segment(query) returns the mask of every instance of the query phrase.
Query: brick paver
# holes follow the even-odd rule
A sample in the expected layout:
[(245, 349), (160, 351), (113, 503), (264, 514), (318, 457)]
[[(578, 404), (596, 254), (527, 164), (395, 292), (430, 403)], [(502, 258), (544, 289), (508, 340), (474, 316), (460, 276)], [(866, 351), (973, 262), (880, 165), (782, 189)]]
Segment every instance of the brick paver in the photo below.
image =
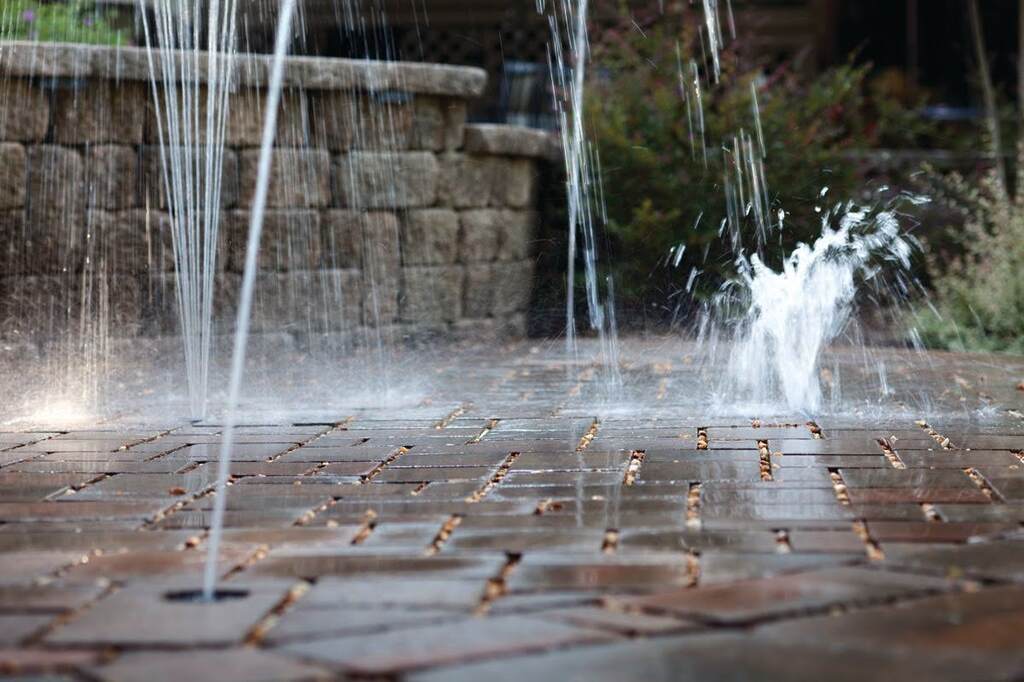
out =
[(1024, 424), (1021, 363), (1011, 359), (887, 354), (889, 393), (883, 396), (854, 365), (843, 374), (848, 409), (820, 416), (757, 413), (728, 417), (698, 402), (709, 372), (669, 343), (635, 342), (623, 356), (623, 386), (618, 393), (604, 389), (601, 368), (585, 358), (569, 362), (548, 348), (468, 349), (419, 363), (422, 398), (402, 406), (356, 405), (315, 417), (248, 417), (237, 433), (220, 566), (221, 586), (231, 598), (212, 605), (168, 598), (198, 588), (212, 509), (219, 425), (121, 414), (118, 419), (67, 430), (51, 424), (0, 433), (0, 673), (106, 680), (300, 680), (357, 676), (418, 680), (537, 679), (919, 679), (940, 680), (1019, 679), (1024, 670)]

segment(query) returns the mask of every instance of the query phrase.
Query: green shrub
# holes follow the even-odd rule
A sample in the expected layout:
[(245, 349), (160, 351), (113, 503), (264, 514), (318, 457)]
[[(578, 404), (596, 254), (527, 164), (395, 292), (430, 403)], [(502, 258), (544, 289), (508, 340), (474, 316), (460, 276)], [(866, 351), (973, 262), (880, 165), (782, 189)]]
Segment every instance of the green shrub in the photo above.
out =
[[(754, 136), (751, 83), (756, 87), (766, 152), (765, 168), (773, 217), (780, 207), (787, 212), (783, 229), (764, 254), (766, 262), (776, 265), (797, 242), (815, 239), (821, 229), (818, 207), (861, 197), (865, 180), (844, 153), (871, 148), (912, 146), (925, 142), (934, 130), (914, 111), (920, 103), (891, 72), (872, 79), (870, 65), (857, 65), (852, 61), (810, 78), (786, 64), (766, 72), (763, 67), (743, 68), (742, 42), (733, 43), (721, 54), (722, 75), (718, 85), (702, 85), (708, 165), (699, 147), (692, 155), (686, 102), (681, 95), (678, 63), (703, 62), (703, 49), (696, 31), (702, 19), (697, 5), (666, 3), (665, 13), (618, 12), (624, 20), (592, 28), (593, 55), (587, 101), (589, 131), (599, 152), (608, 218), (606, 228), (611, 264), (624, 309), (660, 308), (663, 315), (672, 313), (673, 302), (689, 299), (678, 295), (695, 267), (703, 273), (696, 284), (698, 297), (708, 294), (732, 273), (734, 254), (730, 241), (718, 235), (727, 214), (722, 183), (727, 155), (720, 146), (742, 129)], [(677, 267), (668, 256), (670, 249), (681, 244), (687, 247)]]
[(997, 172), (993, 169), (978, 183), (972, 183), (956, 173), (941, 178), (942, 186), (941, 196), (951, 205), (960, 210), (965, 219), (962, 229), (946, 231), (956, 242), (945, 254), (932, 254), (929, 264), (934, 292), (933, 304), (917, 311), (915, 323), (925, 345), (953, 350), (1024, 352), (1024, 193), (1019, 188), (1015, 197), (1005, 191)]
[[(985, 112), (985, 136), (970, 138), (976, 149), (988, 147), (990, 169), (976, 182), (958, 173), (942, 175), (931, 169), (924, 175), (934, 196), (959, 212), (964, 219), (963, 226), (938, 233), (945, 241), (930, 253), (929, 270), (934, 295), (931, 303), (917, 311), (914, 321), (925, 344), (955, 350), (1024, 352), (1024, 216), (1024, 101), (1018, 100), (1016, 107), (999, 104), (1001, 94), (994, 87), (989, 68), (981, 16), (977, 0), (970, 0), (968, 7), (978, 75), (977, 79)], [(1008, 164), (1004, 150), (1010, 146), (1016, 137), (1018, 154), (1014, 164)], [(1019, 87), (1024, 94), (1024, 76), (1022, 72)], [(1024, 59), (1024, 46), (1022, 42), (1019, 57)]]
[(70, 0), (66, 2), (44, 2), (37, 0), (5, 0), (0, 8), (0, 40), (31, 40), (43, 42), (57, 42), (114, 45), (128, 44), (128, 36), (125, 32), (114, 27), (106, 13), (97, 10), (94, 3), (77, 0)]

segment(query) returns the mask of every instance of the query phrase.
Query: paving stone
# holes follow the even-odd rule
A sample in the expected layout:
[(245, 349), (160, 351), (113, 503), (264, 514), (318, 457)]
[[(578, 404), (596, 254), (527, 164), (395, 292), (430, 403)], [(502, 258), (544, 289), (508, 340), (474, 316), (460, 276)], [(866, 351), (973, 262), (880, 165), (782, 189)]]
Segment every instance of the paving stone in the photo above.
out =
[(445, 573), (446, 577), (453, 576), (486, 579), (496, 574), (503, 562), (500, 558), (452, 557), (437, 556), (432, 557), (385, 554), (331, 554), (313, 551), (280, 551), (274, 553), (267, 559), (257, 564), (252, 570), (253, 574), (280, 577), (348, 576), (370, 572), (381, 574), (408, 574), (425, 576), (435, 573)]
[(698, 629), (700, 626), (694, 623), (674, 618), (603, 608), (582, 606), (550, 612), (552, 617), (592, 629), (606, 630), (623, 635), (631, 636), (642, 635), (662, 635), (669, 633)]
[(94, 650), (55, 650), (39, 648), (0, 648), (0, 671), (17, 675), (11, 679), (21, 679), (34, 681), (54, 679), (58, 680), (77, 679), (66, 677), (55, 676), (51, 678), (49, 674), (61, 671), (69, 672), (85, 666), (97, 664), (109, 656), (106, 652)]
[(667, 682), (684, 679), (703, 680), (729, 680), (780, 679), (813, 682), (824, 679), (854, 682), (862, 680), (866, 666), (872, 670), (872, 679), (896, 682), (908, 679), (965, 680), (980, 672), (995, 677), (1012, 674), (1013, 666), (981, 658), (956, 658), (944, 656), (909, 658), (898, 652), (881, 649), (845, 649), (821, 646), (815, 637), (799, 641), (776, 641), (730, 633), (669, 637), (554, 652), (541, 655), (508, 657), (489, 662), (451, 666), (409, 676), (413, 682), (491, 680), (552, 679), (579, 681), (599, 679), (638, 679)]
[(328, 608), (343, 611), (353, 605), (387, 607), (399, 607), (413, 609), (457, 609), (468, 613), (477, 605), (483, 595), (486, 581), (436, 579), (426, 574), (414, 580), (408, 580), (401, 576), (383, 577), (356, 576), (349, 578), (326, 578), (318, 582), (303, 599), (302, 604), (308, 608)]
[(74, 611), (100, 596), (106, 590), (106, 585), (101, 581), (84, 582), (61, 580), (27, 583), (9, 583), (10, 576), (5, 576), (5, 582), (0, 583), (0, 612), (42, 614), (57, 614), (67, 611)]
[(858, 563), (860, 559), (846, 554), (823, 554), (800, 553), (778, 554), (750, 554), (719, 550), (710, 550), (702, 553), (699, 559), (701, 585), (725, 585), (744, 580), (761, 578), (791, 573)]
[(283, 598), (289, 587), (288, 583), (248, 581), (222, 584), (219, 589), (237, 591), (241, 598), (226, 599), (212, 603), (167, 600), (165, 594), (198, 589), (200, 581), (155, 581), (130, 585), (101, 600), (91, 608), (46, 636), (46, 642), (53, 645), (106, 645), (161, 646), (216, 645), (225, 646), (241, 642), (247, 632)]
[(9, 522), (55, 521), (82, 522), (124, 519), (143, 520), (162, 510), (166, 505), (163, 501), (145, 500), (119, 501), (86, 501), (77, 500), (73, 501), (30, 503), (20, 503), (0, 501), (0, 519)]
[(638, 587), (657, 585), (684, 585), (689, 583), (690, 577), (686, 564), (681, 558), (667, 557), (660, 559), (656, 557), (642, 558), (628, 558), (602, 557), (587, 561), (579, 561), (540, 554), (528, 554), (507, 581), (508, 589), (513, 592), (517, 591)]
[(34, 633), (38, 632), (53, 620), (53, 616), (45, 615), (6, 615), (0, 614), (0, 646), (8, 646), (15, 645), (28, 638)]
[(345, 670), (365, 674), (382, 674), (489, 656), (507, 655), (527, 651), (540, 651), (566, 645), (598, 642), (609, 639), (610, 635), (549, 621), (513, 616), (499, 618), (467, 619), (455, 623), (401, 630), (389, 633), (295, 643), (282, 647), (281, 651), (304, 658), (339, 666)]
[[(940, 595), (899, 604), (893, 608), (876, 607), (836, 617), (818, 617), (764, 626), (764, 635), (774, 640), (792, 640), (804, 637), (823, 638), (844, 644), (903, 651), (908, 660), (925, 659), (944, 653), (960, 652), (982, 654), (994, 661), (998, 661), (998, 654), (1008, 654), (1018, 668), (1024, 663), (1014, 632), (1018, 630), (1024, 617), (1024, 590), (1019, 585), (986, 588), (976, 592), (960, 592)], [(981, 663), (971, 677), (987, 677)]]
[(751, 622), (788, 614), (825, 609), (832, 605), (853, 602), (867, 603), (936, 592), (948, 587), (944, 581), (856, 568), (835, 568), (718, 586), (702, 587), (675, 592), (659, 593), (638, 599), (622, 601), (625, 606), (679, 615), (717, 624), (734, 624)]
[[(214, 422), (83, 426), (59, 432), (0, 431), (0, 616), (8, 659), (25, 661), (33, 672), (107, 679), (189, 674), (197, 678), (223, 661), (225, 679), (335, 677), (346, 674), (410, 678), (689, 679), (881, 679), (1016, 679), (1024, 668), (1014, 637), (1019, 628), (1024, 465), (1014, 451), (1024, 427), (1014, 415), (933, 425), (956, 449), (945, 449), (909, 417), (822, 416), (820, 439), (796, 416), (736, 418), (694, 413), (681, 396), (696, 384), (695, 368), (676, 358), (662, 368), (663, 352), (624, 347), (623, 409), (595, 419), (592, 393), (599, 379), (574, 378), (556, 354), (501, 342), (400, 365), (402, 373), (431, 376), (430, 388), (402, 405), (331, 407), (315, 417), (262, 415), (237, 431), (219, 571), (235, 582), (274, 580), (260, 609), (218, 604), (223, 616), (167, 611), (158, 593), (167, 585), (196, 587), (204, 564), (221, 427)], [(414, 268), (457, 268), (465, 312), (472, 266), (453, 264), (458, 245), (437, 243), (427, 265), (404, 261), (410, 236), (403, 214), (329, 210), (320, 215), (321, 256), (333, 259), (332, 248), (359, 251), (341, 270), (394, 294), (389, 320), (398, 320), (402, 278)], [(522, 277), (520, 245), (505, 253), (502, 238), (484, 277), (475, 324), (494, 326), (515, 295), (506, 283)], [(487, 186), (486, 198), (466, 197), (465, 211), (505, 212)], [(970, 366), (997, 390), (1001, 362)], [(422, 208), (423, 217), (459, 215), (446, 195), (446, 209)], [(761, 466), (757, 440), (769, 441), (771, 476)], [(264, 621), (290, 588), (297, 599)], [(441, 145), (437, 116), (424, 144)], [(697, 450), (697, 432), (706, 426), (710, 448)], [(389, 249), (364, 249), (365, 230), (378, 231), (370, 240)], [(1015, 388), (1008, 384), (997, 399), (1013, 405)], [(886, 458), (878, 439), (896, 447), (898, 460)], [(96, 656), (112, 647), (120, 654), (100, 662)], [(240, 648), (250, 633), (259, 646)], [(46, 631), (42, 643), (25, 639)]]
[(927, 571), (956, 578), (964, 576), (982, 578), (1024, 581), (1024, 538), (1017, 537), (1016, 539), (1000, 540), (934, 548), (921, 547), (906, 556), (893, 559), (891, 563), (897, 566)]
[(91, 668), (89, 672), (97, 678), (108, 682), (169, 682), (185, 679), (201, 680), (208, 677), (215, 671), (216, 678), (224, 682), (268, 682), (287, 681), (292, 682), (329, 679), (328, 671), (274, 654), (249, 648), (237, 648), (224, 651), (194, 651), (187, 656), (166, 652), (131, 652), (123, 654), (110, 664), (100, 667)]
[(378, 604), (366, 607), (347, 605), (340, 607), (334, 604), (328, 606), (310, 605), (303, 602), (286, 612), (274, 625), (264, 639), (268, 645), (275, 646), (294, 641), (302, 642), (311, 640), (351, 635), (358, 635), (446, 621), (460, 620), (464, 615), (456, 611), (417, 606), (413, 611), (401, 608), (386, 608)]

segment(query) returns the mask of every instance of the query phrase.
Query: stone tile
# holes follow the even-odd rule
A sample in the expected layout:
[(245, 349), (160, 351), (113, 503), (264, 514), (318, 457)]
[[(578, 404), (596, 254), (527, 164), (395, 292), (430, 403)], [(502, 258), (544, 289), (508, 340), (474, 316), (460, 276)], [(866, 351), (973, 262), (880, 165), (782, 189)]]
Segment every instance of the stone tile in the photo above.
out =
[(151, 580), (144, 583), (132, 584), (103, 599), (87, 611), (78, 615), (46, 637), (46, 642), (53, 645), (185, 646), (225, 646), (240, 643), (248, 631), (282, 599), (290, 585), (282, 582), (260, 582), (250, 580), (220, 584), (219, 589), (237, 591), (242, 597), (210, 603), (168, 600), (164, 596), (170, 592), (198, 589), (200, 581), (180, 581)]
[(337, 605), (308, 605), (303, 602), (285, 612), (262, 640), (271, 647), (291, 642), (307, 642), (311, 640), (372, 633), (463, 619), (464, 615), (457, 611), (419, 607), (414, 609), (398, 608), (386, 608), (377, 603), (371, 606)]
[(557, 620), (566, 621), (582, 627), (600, 630), (605, 630), (625, 636), (650, 635), (661, 635), (699, 629), (700, 625), (676, 618), (587, 606), (565, 609), (544, 613)]
[(10, 679), (30, 681), (78, 679), (55, 676), (50, 678), (50, 673), (63, 672), (70, 672), (85, 666), (97, 664), (109, 656), (104, 651), (80, 649), (68, 650), (56, 650), (41, 648), (0, 648), (0, 671), (10, 672), (23, 677), (14, 677)]
[(58, 521), (81, 522), (123, 519), (132, 519), (143, 520), (162, 510), (166, 505), (163, 501), (143, 500), (139, 499), (130, 501), (96, 501), (64, 500), (57, 502), (23, 503), (0, 501), (0, 519), (7, 522)]
[(102, 581), (82, 582), (59, 580), (39, 582), (8, 582), (12, 576), (6, 575), (0, 586), (0, 612), (31, 614), (57, 614), (67, 611), (74, 611), (100, 596), (107, 587)]
[(172, 652), (127, 652), (107, 665), (90, 668), (89, 672), (98, 679), (110, 682), (171, 682), (184, 679), (201, 680), (215, 674), (217, 679), (224, 682), (293, 682), (331, 679), (328, 671), (318, 667), (294, 661), (282, 656), (250, 648), (235, 648), (222, 651), (191, 651), (186, 656)]
[(923, 547), (903, 557), (894, 558), (890, 563), (895, 566), (917, 570), (922, 570), (955, 578), (967, 576), (971, 577), (1020, 581), (1024, 579), (1024, 540), (1019, 537), (1015, 540), (1001, 540), (933, 548)]
[(1014, 665), (977, 657), (950, 657), (937, 653), (933, 656), (912, 658), (884, 648), (858, 649), (821, 646), (816, 636), (787, 642), (733, 633), (715, 633), (669, 637), (553, 652), (542, 655), (508, 657), (492, 661), (443, 667), (407, 677), (412, 682), (459, 682), (483, 679), (509, 682), (522, 679), (609, 680), (639, 679), (668, 682), (684, 679), (703, 680), (746, 680), (779, 679), (814, 682), (824, 679), (848, 682), (858, 682), (863, 679), (866, 666), (872, 670), (872, 679), (894, 682), (910, 679), (951, 680), (969, 679), (980, 672), (993, 678), (1010, 675)]
[[(1018, 667), (1024, 664), (1015, 635), (1024, 616), (1024, 590), (1019, 586), (992, 587), (975, 592), (961, 592), (928, 597), (900, 604), (893, 608), (876, 607), (834, 617), (824, 616), (768, 625), (763, 628), (765, 636), (775, 641), (792, 641), (804, 637), (823, 638), (849, 645), (902, 651), (908, 660), (927, 659), (938, 655), (956, 653), (980, 655), (996, 662), (1001, 654)], [(982, 664), (970, 677), (987, 677)]]
[(834, 568), (717, 586), (702, 587), (674, 592), (659, 593), (638, 599), (622, 601), (625, 606), (684, 616), (715, 624), (740, 624), (804, 612), (826, 609), (830, 606), (850, 602), (867, 603), (936, 592), (947, 587), (944, 581), (857, 568)]
[(40, 631), (55, 618), (49, 615), (8, 615), (0, 614), (0, 646), (10, 646), (15, 645)]
[(399, 554), (332, 554), (314, 551), (293, 551), (278, 551), (249, 570), (255, 575), (297, 578), (305, 577), (350, 576), (370, 572), (378, 574), (400, 574), (426, 576), (433, 574), (443, 574), (447, 577), (486, 579), (496, 574), (505, 561), (503, 557), (485, 558), (479, 557), (411, 556)]
[(523, 561), (506, 581), (511, 592), (544, 590), (587, 589), (603, 588), (614, 589), (657, 585), (666, 586), (689, 584), (690, 578), (686, 563), (680, 558), (668, 557), (632, 558), (600, 557), (586, 562), (556, 555), (527, 554)]
[(606, 641), (610, 636), (599, 632), (544, 620), (514, 616), (489, 618), (473, 618), (451, 623), (371, 635), (292, 643), (279, 649), (288, 654), (337, 666), (347, 671), (365, 674), (384, 674), (467, 660), (532, 651), (541, 651), (561, 646)]
[(725, 585), (740, 581), (853, 564), (858, 563), (859, 559), (848, 554), (802, 553), (776, 554), (750, 554), (719, 550), (711, 550), (702, 553), (699, 559), (700, 585)]

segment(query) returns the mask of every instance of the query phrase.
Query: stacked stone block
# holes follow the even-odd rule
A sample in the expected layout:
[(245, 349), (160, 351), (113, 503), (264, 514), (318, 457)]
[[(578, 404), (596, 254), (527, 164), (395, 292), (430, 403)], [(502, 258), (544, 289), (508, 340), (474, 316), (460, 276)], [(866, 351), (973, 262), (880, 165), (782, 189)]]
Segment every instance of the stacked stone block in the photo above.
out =
[[(293, 57), (289, 62), (272, 165), (273, 172), (262, 244), (254, 329), (317, 334), (382, 326), (407, 331), (522, 333), (532, 279), (532, 242), (538, 218), (534, 208), (538, 167), (551, 154), (549, 137), (523, 128), (467, 124), (467, 100), (481, 93), (485, 76), (479, 70), (418, 64), (379, 64)], [(177, 330), (174, 285), (174, 254), (161, 161), (170, 139), (154, 112), (143, 50), (5, 43), (0, 53), (0, 314), (6, 332), (43, 332), (97, 311), (75, 309), (84, 291), (108, 291), (113, 334), (174, 334)], [(265, 60), (240, 60), (227, 129), (219, 211), (220, 234), (215, 315), (222, 329), (230, 328), (241, 275), (265, 106)], [(33, 318), (44, 308), (56, 310), (46, 330), (33, 328)]]

